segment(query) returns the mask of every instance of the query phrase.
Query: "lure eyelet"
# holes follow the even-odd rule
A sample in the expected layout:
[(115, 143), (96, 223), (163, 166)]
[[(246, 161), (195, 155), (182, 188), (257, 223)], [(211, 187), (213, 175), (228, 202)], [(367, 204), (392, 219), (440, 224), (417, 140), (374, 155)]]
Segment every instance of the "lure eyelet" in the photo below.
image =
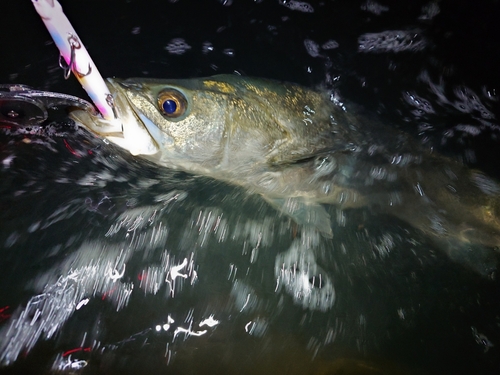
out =
[(183, 115), (187, 108), (187, 101), (185, 97), (182, 93), (177, 90), (173, 89), (168, 89), (159, 93), (158, 98), (158, 107), (161, 113), (165, 116), (169, 118), (177, 118)]

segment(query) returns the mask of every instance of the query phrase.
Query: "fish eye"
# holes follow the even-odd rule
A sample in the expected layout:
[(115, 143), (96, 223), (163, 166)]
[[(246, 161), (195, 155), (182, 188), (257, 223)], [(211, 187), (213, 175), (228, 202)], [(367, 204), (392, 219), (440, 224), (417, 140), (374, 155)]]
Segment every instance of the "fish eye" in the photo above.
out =
[(186, 110), (187, 106), (187, 101), (184, 95), (180, 92), (174, 89), (169, 89), (159, 93), (158, 98), (158, 106), (163, 115), (170, 118), (176, 118), (184, 114)]

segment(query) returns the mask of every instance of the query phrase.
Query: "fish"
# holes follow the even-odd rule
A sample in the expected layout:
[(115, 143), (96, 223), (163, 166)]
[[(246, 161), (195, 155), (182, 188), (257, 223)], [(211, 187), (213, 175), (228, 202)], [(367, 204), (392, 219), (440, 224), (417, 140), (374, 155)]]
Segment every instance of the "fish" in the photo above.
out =
[(205, 176), (244, 188), (250, 194), (257, 194), (297, 224), (316, 228), (326, 239), (333, 236), (331, 210), (365, 209), (374, 214), (390, 215), (418, 229), (433, 242), (438, 244), (454, 259), (473, 263), (484, 270), (485, 258), (492, 258), (495, 268), (500, 239), (500, 184), (482, 172), (423, 146), (409, 135), (386, 125), (355, 104), (341, 102), (326, 88), (311, 89), (296, 84), (232, 75), (218, 75), (213, 77), (185, 79), (108, 79), (108, 88), (113, 95), (116, 114), (122, 121), (121, 129), (91, 111), (75, 110), (70, 115), (79, 125), (138, 156), (143, 157), (160, 166)]

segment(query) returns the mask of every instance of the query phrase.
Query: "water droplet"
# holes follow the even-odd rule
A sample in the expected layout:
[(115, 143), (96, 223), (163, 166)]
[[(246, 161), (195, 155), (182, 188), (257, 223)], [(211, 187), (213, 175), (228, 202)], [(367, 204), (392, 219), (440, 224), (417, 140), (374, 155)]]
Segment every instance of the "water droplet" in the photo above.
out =
[(361, 9), (376, 15), (380, 15), (384, 12), (388, 11), (390, 9), (389, 8), (378, 3), (374, 1), (368, 0), (367, 2), (361, 5)]
[(339, 43), (334, 40), (329, 40), (322, 45), (322, 49), (327, 50), (329, 50), (334, 49), (339, 47)]
[(184, 54), (187, 50), (191, 49), (191, 46), (186, 43), (184, 39), (180, 38), (175, 38), (171, 40), (171, 41), (166, 47), (165, 45), (165, 50), (172, 54), (179, 55)]
[(315, 42), (314, 41), (309, 39), (305, 39), (304, 41), (304, 45), (309, 55), (313, 57), (317, 57), (320, 56), (319, 49), (319, 45)]
[(202, 46), (202, 53), (206, 54), (213, 51), (214, 49), (213, 45), (209, 42), (204, 42)]
[(308, 3), (295, 0), (285, 1), (287, 2), (284, 1), (280, 4), (292, 10), (298, 11), (306, 13), (312, 13), (314, 12), (314, 8)]

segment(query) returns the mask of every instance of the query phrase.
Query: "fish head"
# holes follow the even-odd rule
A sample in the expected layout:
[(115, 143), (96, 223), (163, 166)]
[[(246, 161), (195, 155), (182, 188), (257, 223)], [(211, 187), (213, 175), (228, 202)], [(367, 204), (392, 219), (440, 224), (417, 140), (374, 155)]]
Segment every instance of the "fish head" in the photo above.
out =
[(133, 78), (125, 80), (110, 80), (113, 90), (126, 99), (125, 107), (132, 112), (138, 124), (133, 124), (145, 129), (158, 151), (154, 154), (149, 154), (157, 163), (171, 167), (179, 167), (190, 170), (202, 168), (212, 169), (218, 166), (222, 157), (228, 113), (227, 103), (229, 90), (222, 87), (211, 89), (206, 89), (201, 80), (177, 80), (137, 79)]

